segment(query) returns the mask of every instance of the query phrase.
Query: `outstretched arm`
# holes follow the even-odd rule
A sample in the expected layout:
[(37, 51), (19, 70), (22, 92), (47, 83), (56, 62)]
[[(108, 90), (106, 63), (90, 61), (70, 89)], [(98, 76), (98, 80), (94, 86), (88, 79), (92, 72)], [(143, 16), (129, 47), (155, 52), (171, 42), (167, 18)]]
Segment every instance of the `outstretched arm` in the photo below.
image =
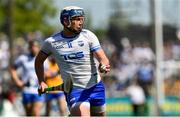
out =
[(40, 51), (37, 56), (35, 60), (35, 71), (38, 78), (39, 84), (39, 90), (43, 92), (44, 92), (44, 90), (47, 86), (45, 82), (44, 73), (44, 65), (43, 65), (45, 60), (47, 59), (48, 55), (44, 53), (41, 51)]

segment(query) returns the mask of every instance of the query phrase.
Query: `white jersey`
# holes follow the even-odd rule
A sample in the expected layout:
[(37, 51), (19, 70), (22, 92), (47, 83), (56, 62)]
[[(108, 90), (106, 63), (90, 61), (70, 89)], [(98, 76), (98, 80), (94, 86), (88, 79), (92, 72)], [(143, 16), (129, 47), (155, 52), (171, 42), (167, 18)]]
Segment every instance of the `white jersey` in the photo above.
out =
[(144, 104), (145, 100), (145, 95), (143, 90), (140, 86), (136, 85), (132, 85), (130, 86), (129, 86), (127, 90), (127, 94), (129, 95), (132, 103), (135, 104), (139, 105), (140, 104)]
[(64, 37), (62, 32), (56, 34), (46, 39), (42, 47), (41, 51), (46, 54), (48, 55), (52, 54), (55, 58), (60, 68), (61, 75), (63, 79), (64, 83), (69, 80), (72, 80), (73, 84), (73, 86), (84, 88), (88, 88), (94, 85), (98, 82), (100, 81), (100, 74), (99, 74), (95, 60), (93, 56), (93, 52), (99, 50), (101, 47), (99, 41), (95, 35), (91, 32), (88, 30), (83, 29), (80, 34), (75, 37), (71, 37), (71, 38)]
[[(23, 54), (25, 55), (20, 55), (16, 60), (14, 66), (15, 64), (16, 69), (20, 69), (20, 71), (21, 71), (19, 75), (20, 75), (21, 80), (25, 83), (25, 85), (23, 89), (23, 92), (27, 93), (38, 94), (37, 87), (38, 89), (38, 79), (35, 72), (34, 61), (35, 63), (35, 56), (33, 56), (30, 54)], [(44, 63), (47, 64), (47, 61)]]

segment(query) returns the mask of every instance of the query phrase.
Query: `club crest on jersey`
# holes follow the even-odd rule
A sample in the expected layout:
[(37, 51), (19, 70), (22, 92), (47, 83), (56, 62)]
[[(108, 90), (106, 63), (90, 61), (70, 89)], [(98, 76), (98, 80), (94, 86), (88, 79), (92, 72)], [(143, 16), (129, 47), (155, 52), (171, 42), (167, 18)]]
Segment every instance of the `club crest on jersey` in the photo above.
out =
[(84, 42), (82, 41), (78, 41), (78, 45), (81, 47), (84, 46)]

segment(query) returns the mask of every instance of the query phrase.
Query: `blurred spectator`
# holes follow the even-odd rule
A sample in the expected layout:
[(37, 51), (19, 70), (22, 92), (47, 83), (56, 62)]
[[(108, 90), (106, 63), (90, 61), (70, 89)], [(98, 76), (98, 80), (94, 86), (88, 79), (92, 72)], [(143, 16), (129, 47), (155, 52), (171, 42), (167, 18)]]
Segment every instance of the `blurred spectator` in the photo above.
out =
[(116, 49), (115, 45), (112, 44), (109, 40), (105, 39), (104, 39), (101, 45), (102, 45), (102, 47), (106, 53), (109, 58), (112, 54), (113, 53), (117, 50)]
[(122, 63), (123, 64), (119, 65), (119, 68), (115, 70), (113, 71), (115, 71), (114, 75), (115, 75), (118, 81), (119, 82), (125, 85), (127, 85), (128, 82), (132, 80), (136, 73), (137, 66), (135, 64), (131, 64), (130, 62), (130, 64), (126, 64)]
[(4, 90), (4, 85), (5, 81), (9, 80), (7, 79), (8, 75), (7, 68), (9, 64), (9, 45), (7, 41), (7, 36), (1, 33), (0, 36), (0, 115), (1, 115), (3, 110), (3, 106), (4, 96), (5, 98), (4, 94), (5, 88)]
[(9, 58), (9, 45), (7, 41), (5, 40), (1, 40), (0, 45), (0, 68), (3, 69), (7, 69), (9, 62), (8, 64), (9, 60), (8, 62)]
[(172, 46), (172, 41), (165, 41), (164, 44), (164, 59), (165, 61), (172, 60), (173, 59)]
[(105, 88), (109, 90), (106, 90), (106, 96), (109, 97), (117, 97), (121, 96), (121, 94), (119, 90), (117, 90), (118, 88), (119, 83), (117, 81), (116, 77), (112, 76), (108, 77), (107, 76), (103, 78), (103, 81), (105, 85)]
[(175, 41), (172, 47), (173, 59), (177, 61), (180, 61), (180, 41), (178, 40), (179, 41)]
[(154, 71), (154, 69), (151, 63), (150, 63), (146, 61), (145, 61), (141, 63), (137, 71), (137, 79), (138, 83), (142, 88), (144, 91), (146, 97), (149, 97), (150, 95), (151, 88), (153, 83), (154, 73), (153, 69)]
[(136, 63), (140, 63), (145, 60), (149, 62), (153, 62), (155, 60), (155, 56), (152, 50), (149, 45), (149, 43), (145, 42), (142, 43), (138, 42), (134, 45), (133, 54), (133, 56), (136, 62)]
[(144, 92), (142, 88), (138, 85), (136, 81), (133, 81), (131, 85), (126, 89), (126, 92), (130, 99), (132, 106), (133, 112), (133, 116), (143, 116), (147, 115), (147, 114), (146, 110), (147, 111), (145, 107), (146, 105), (146, 101)]
[[(51, 91), (46, 94), (46, 108), (45, 115), (50, 117), (52, 108), (53, 104), (52, 106), (52, 101), (55, 100), (58, 106), (59, 110), (60, 116), (66, 116), (66, 112), (67, 108), (65, 107), (67, 107), (64, 93), (63, 91)], [(52, 56), (48, 58), (49, 62), (48, 60), (48, 68), (45, 72), (45, 78), (46, 78), (45, 80), (49, 88), (50, 87), (59, 85), (63, 83), (63, 81), (60, 75), (59, 69), (54, 58)]]
[[(15, 62), (13, 66), (11, 67), (10, 72), (13, 80), (18, 87), (22, 89), (22, 100), (27, 117), (28, 116), (40, 116), (41, 111), (40, 111), (43, 105), (43, 101), (45, 100), (44, 96), (39, 96), (38, 93), (37, 88), (38, 90), (38, 81), (37, 77), (35, 73), (34, 64), (36, 54), (39, 52), (39, 48), (40, 46), (38, 42), (34, 40), (32, 42), (32, 40), (28, 42), (29, 52), (28, 54), (24, 54), (18, 57)], [(20, 69), (22, 70), (21, 74), (18, 74), (17, 70)]]

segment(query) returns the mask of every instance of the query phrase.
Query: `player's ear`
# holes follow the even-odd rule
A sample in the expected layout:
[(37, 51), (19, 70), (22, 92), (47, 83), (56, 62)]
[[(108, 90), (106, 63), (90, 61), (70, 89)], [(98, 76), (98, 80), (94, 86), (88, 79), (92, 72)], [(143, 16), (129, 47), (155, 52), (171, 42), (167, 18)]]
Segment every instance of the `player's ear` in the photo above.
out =
[(68, 26), (69, 24), (69, 20), (66, 18), (64, 18), (63, 22), (64, 26)]

